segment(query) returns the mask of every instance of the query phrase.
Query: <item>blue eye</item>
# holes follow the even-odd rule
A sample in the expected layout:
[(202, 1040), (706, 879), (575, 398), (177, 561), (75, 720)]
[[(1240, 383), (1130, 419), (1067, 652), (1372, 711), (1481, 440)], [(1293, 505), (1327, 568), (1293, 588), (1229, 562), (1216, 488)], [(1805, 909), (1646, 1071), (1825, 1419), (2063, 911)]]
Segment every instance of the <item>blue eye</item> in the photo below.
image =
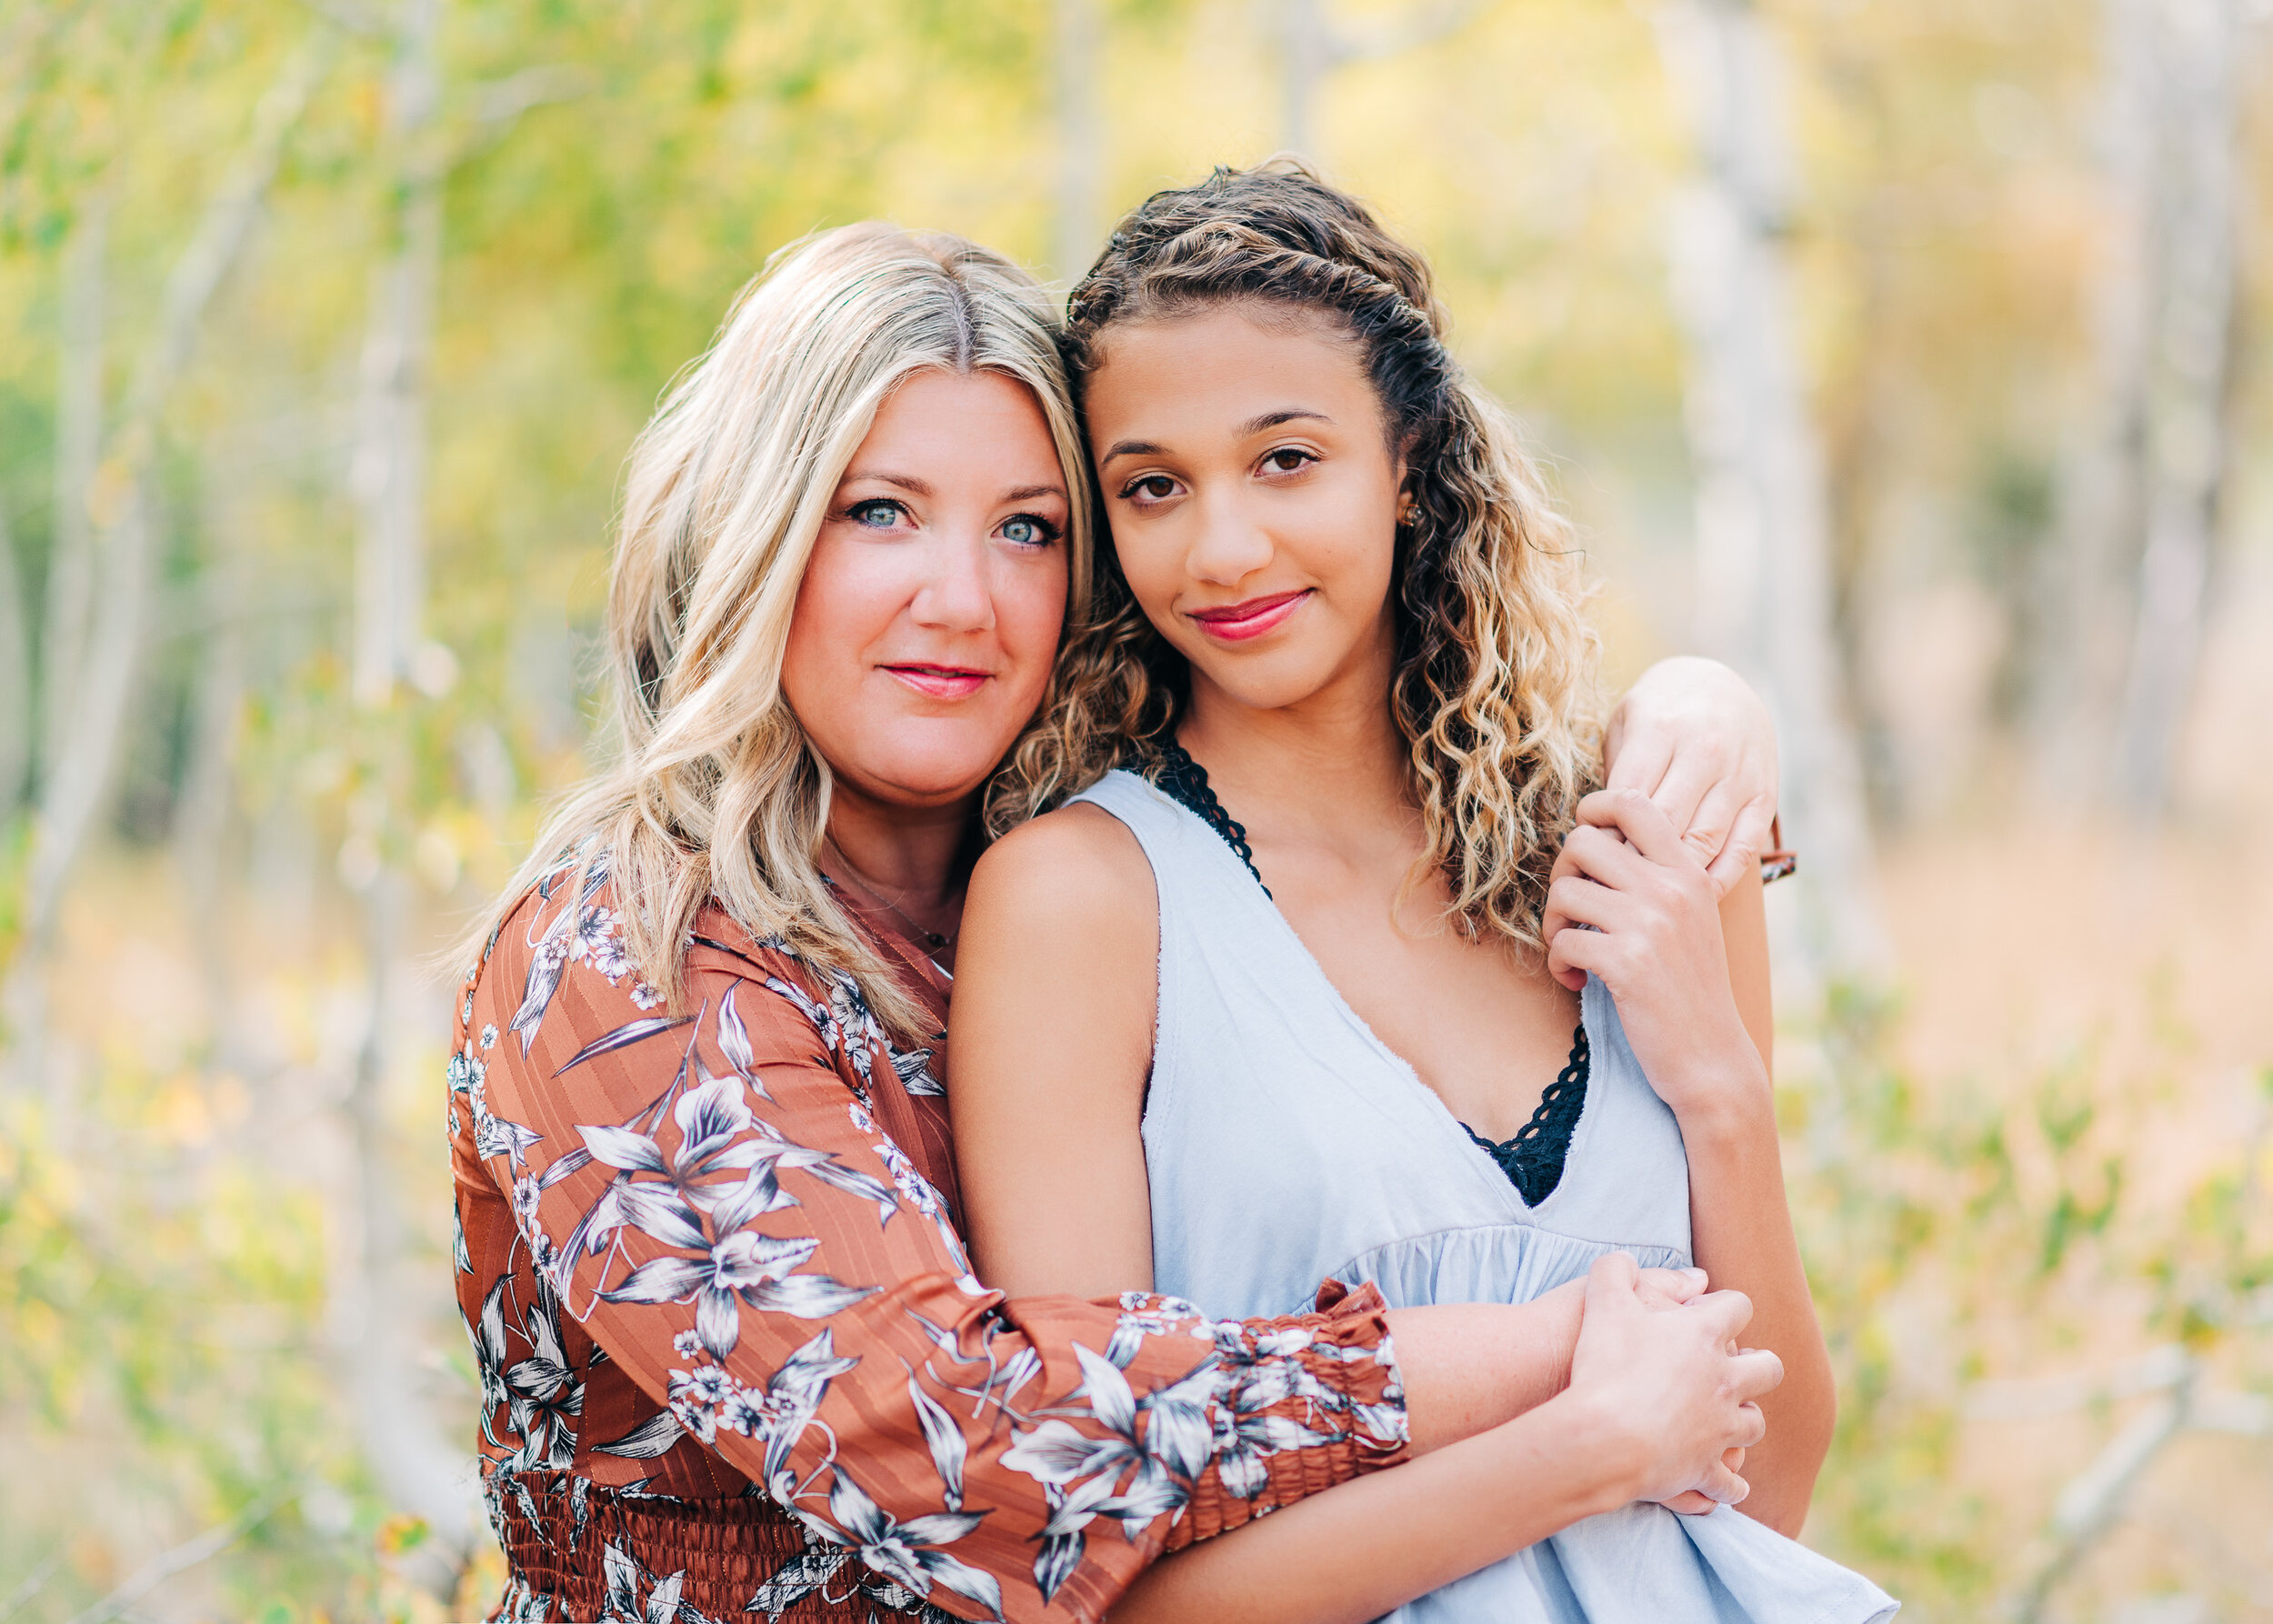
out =
[(1056, 538), (1056, 527), (1035, 515), (1018, 515), (1005, 522), (1001, 529), (1004, 538), (1018, 546), (1046, 546)]
[(877, 528), (891, 528), (906, 510), (900, 503), (887, 499), (873, 499), (857, 504), (849, 510), (847, 516), (852, 522), (867, 527)]

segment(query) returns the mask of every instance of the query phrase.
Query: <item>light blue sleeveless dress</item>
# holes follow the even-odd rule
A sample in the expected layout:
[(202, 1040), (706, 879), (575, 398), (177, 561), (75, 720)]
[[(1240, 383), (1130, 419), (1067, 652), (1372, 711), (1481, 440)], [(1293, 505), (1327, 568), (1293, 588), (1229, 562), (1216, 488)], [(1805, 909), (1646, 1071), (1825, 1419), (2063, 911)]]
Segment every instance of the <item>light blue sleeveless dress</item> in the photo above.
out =
[[(1226, 1318), (1303, 1312), (1322, 1278), (1375, 1282), (1391, 1306), (1525, 1301), (1587, 1273), (1597, 1257), (1623, 1248), (1647, 1267), (1687, 1267), (1691, 1259), (1687, 1165), (1677, 1124), (1633, 1058), (1607, 989), (1590, 978), (1581, 1004), (1592, 1059), (1585, 1101), (1559, 1183), (1533, 1208), (1426, 1084), (1354, 1014), (1239, 858), (1207, 824), (1139, 777), (1117, 769), (1079, 797), (1123, 821), (1142, 845), (1156, 877), (1160, 933), (1157, 1028), (1142, 1130), (1150, 1185), (1155, 1287)], [(1396, 1610), (1396, 1624), (1862, 1624), (1891, 1617), (1897, 1605), (1872, 1583), (1727, 1507), (1697, 1518), (1637, 1504), (1594, 1518)]]

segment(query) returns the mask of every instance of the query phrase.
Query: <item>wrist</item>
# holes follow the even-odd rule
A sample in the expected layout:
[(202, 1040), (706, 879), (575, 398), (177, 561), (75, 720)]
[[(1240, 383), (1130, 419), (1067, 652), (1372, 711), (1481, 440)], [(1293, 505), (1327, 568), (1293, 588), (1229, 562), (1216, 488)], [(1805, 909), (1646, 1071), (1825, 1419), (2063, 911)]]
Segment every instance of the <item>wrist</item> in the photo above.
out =
[(1573, 1360), (1584, 1317), (1585, 1280), (1569, 1281), (1536, 1299), (1540, 1308), (1548, 1314), (1547, 1331), (1555, 1355), (1546, 1373), (1547, 1382), (1537, 1402), (1544, 1402), (1566, 1391), (1569, 1388)]
[(1692, 1155), (1707, 1143), (1747, 1140), (1764, 1132), (1773, 1138), (1776, 1130), (1773, 1086), (1766, 1071), (1750, 1050), (1747, 1039), (1743, 1055), (1726, 1060), (1701, 1058), (1667, 1078), (1661, 1093), (1676, 1114), (1686, 1145)]
[(1535, 1425), (1543, 1435), (1542, 1445), (1556, 1466), (1558, 1486), (1567, 1503), (1577, 1510), (1573, 1520), (1614, 1510), (1646, 1497), (1648, 1452), (1634, 1428), (1632, 1418), (1588, 1389), (1568, 1388), (1510, 1426)]

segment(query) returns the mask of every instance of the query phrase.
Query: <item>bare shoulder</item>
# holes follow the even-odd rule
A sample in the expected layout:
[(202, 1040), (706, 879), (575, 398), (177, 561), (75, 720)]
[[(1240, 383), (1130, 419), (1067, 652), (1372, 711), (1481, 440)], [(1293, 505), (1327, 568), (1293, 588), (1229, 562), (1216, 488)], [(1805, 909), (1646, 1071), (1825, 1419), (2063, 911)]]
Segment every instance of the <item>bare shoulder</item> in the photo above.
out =
[(966, 908), (966, 928), (998, 922), (1019, 926), (1116, 931), (1135, 929), (1148, 937), (1157, 929), (1157, 905), (1152, 871), (1141, 847), (1124, 823), (1101, 808), (1083, 802), (1053, 811), (1023, 824), (996, 840), (979, 859), (970, 882)]

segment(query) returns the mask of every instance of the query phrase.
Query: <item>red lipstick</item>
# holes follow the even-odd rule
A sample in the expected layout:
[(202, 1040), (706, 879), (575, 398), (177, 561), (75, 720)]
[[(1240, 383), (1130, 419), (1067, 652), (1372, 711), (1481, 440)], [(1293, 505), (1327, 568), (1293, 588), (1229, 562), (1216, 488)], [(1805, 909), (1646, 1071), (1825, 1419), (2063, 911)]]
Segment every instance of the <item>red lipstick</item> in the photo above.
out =
[(1313, 589), (1307, 588), (1264, 596), (1220, 607), (1187, 611), (1187, 616), (1213, 638), (1227, 642), (1245, 641), (1262, 636), (1286, 622), (1311, 596)]

